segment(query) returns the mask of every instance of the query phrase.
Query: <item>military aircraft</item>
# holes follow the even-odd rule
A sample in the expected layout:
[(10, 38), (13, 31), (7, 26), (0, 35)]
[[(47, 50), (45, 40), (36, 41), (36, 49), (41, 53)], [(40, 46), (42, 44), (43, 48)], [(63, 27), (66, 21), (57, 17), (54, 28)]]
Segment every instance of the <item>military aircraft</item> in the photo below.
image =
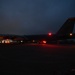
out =
[(40, 44), (42, 40), (42, 43), (51, 43), (56, 42), (57, 43), (59, 41), (69, 39), (74, 39), (75, 38), (75, 34), (73, 32), (75, 20), (75, 17), (71, 18), (68, 18), (66, 21), (58, 31), (54, 34), (51, 33), (39, 35), (31, 35), (25, 36), (30, 40), (28, 41), (35, 42), (40, 42)]

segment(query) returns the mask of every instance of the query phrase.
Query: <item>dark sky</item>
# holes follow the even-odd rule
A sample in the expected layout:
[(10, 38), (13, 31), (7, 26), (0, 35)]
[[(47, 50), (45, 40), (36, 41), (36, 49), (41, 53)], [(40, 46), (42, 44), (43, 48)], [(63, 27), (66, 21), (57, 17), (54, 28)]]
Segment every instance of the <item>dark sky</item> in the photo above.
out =
[(67, 18), (71, 17), (75, 17), (75, 0), (0, 0), (0, 34), (21, 34), (19, 35), (26, 34), (44, 34), (50, 32), (51, 32), (55, 33), (63, 24), (66, 20)]

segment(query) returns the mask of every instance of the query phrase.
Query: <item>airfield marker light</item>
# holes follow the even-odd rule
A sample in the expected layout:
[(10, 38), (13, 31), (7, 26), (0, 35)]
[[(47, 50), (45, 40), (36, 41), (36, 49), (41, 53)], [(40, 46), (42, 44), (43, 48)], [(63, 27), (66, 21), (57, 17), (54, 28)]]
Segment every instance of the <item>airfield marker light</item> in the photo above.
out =
[(32, 41), (35, 42), (35, 40)]
[(5, 39), (5, 43), (8, 43), (7, 39), (6, 41)]
[(7, 42), (8, 43), (10, 43), (9, 39)]
[(74, 34), (70, 33), (70, 37), (71, 36)]
[(4, 40), (2, 40), (2, 43), (4, 43)]
[(48, 43), (46, 42), (48, 41), (43, 41), (44, 44)]
[(21, 44), (23, 42), (21, 39)]
[(53, 33), (48, 33), (49, 36), (53, 35), (51, 34)]

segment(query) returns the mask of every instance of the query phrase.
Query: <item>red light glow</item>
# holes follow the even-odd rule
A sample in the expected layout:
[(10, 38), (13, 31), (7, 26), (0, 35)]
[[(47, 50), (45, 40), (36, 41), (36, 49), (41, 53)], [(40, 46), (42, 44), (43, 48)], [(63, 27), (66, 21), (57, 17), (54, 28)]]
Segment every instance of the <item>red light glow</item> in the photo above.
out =
[(52, 34), (53, 33), (49, 33), (47, 34), (51, 36)]
[(44, 44), (48, 43), (46, 42), (48, 41), (43, 41)]

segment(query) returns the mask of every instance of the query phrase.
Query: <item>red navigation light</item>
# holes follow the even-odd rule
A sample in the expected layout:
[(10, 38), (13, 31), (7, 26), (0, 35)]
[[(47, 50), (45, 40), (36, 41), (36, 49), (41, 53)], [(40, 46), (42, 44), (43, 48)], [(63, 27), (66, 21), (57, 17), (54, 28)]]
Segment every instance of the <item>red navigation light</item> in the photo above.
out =
[(48, 41), (43, 41), (44, 44), (48, 43), (46, 42)]
[(48, 33), (49, 36), (53, 35), (51, 34), (53, 33)]

